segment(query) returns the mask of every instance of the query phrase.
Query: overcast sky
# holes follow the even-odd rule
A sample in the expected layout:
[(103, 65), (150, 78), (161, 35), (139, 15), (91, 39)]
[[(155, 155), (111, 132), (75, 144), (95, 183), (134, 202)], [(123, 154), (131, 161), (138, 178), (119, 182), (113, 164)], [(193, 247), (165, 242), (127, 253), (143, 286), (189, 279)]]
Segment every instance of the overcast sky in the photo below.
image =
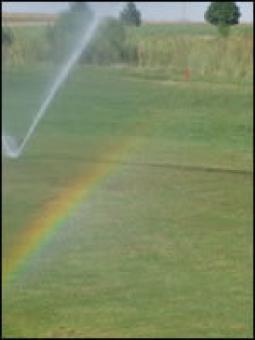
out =
[[(136, 5), (141, 12), (143, 20), (152, 20), (156, 21), (163, 20), (167, 20), (172, 21), (184, 19), (192, 21), (204, 21), (204, 13), (210, 2), (137, 2)], [(32, 1), (30, 2), (2, 2), (3, 11), (18, 12), (37, 12), (56, 13), (68, 7), (67, 2), (40, 2)], [(253, 22), (253, 2), (237, 2), (242, 15), (240, 21), (243, 22)], [(119, 3), (115, 2), (115, 7), (120, 3), (122, 7), (126, 2)], [(102, 6), (105, 3), (101, 3)]]

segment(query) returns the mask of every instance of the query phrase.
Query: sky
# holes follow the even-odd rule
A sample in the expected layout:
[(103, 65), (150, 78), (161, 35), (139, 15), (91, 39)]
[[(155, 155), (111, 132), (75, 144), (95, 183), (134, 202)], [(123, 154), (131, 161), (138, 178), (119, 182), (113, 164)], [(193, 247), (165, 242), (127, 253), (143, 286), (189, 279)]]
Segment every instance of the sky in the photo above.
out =
[[(210, 2), (205, 2), (137, 2), (136, 5), (141, 12), (143, 20), (156, 21), (176, 21), (186, 19), (184, 20), (199, 22), (204, 21), (204, 13)], [(42, 2), (32, 1), (30, 2), (2, 2), (3, 11), (14, 12), (35, 12), (56, 13), (67, 8), (69, 2)], [(253, 1), (248, 2), (237, 2), (238, 5), (242, 14), (240, 20), (242, 22), (253, 22)], [(115, 2), (115, 8), (122, 6), (126, 3), (124, 2)], [(95, 6), (99, 2), (92, 2)], [(114, 4), (109, 2), (107, 6)], [(101, 3), (100, 6), (107, 3)]]

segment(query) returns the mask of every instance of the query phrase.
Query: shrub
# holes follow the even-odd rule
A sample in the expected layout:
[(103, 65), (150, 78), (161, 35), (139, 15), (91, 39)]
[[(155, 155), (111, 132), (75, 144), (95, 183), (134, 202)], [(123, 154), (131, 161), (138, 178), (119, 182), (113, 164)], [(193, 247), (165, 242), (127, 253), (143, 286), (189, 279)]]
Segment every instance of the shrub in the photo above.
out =
[(2, 29), (2, 42), (3, 46), (11, 46), (14, 40), (13, 32), (12, 32), (10, 28), (4, 27)]
[(126, 61), (129, 57), (128, 50), (128, 46), (126, 40), (126, 31), (124, 26), (119, 20), (111, 18), (107, 18), (101, 25), (99, 29), (94, 38), (84, 53), (81, 59), (82, 62), (101, 64), (110, 64), (122, 62)]

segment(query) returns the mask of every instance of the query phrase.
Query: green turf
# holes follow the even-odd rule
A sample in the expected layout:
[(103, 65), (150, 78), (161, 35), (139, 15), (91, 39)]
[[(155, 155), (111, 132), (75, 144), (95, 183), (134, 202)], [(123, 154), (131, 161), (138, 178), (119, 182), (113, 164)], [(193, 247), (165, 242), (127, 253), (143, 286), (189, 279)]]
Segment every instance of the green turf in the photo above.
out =
[[(103, 157), (106, 162), (115, 162), (114, 171), (96, 187), (58, 231), (28, 262), (26, 271), (17, 276), (3, 291), (3, 336), (9, 337), (252, 337), (252, 89), (248, 86), (191, 82), (163, 82), (142, 80), (121, 70), (102, 68), (78, 68), (58, 95), (21, 158), (17, 160), (3, 160), (3, 260), (7, 259), (19, 241), (18, 236), (34, 217), (42, 212), (44, 204), (63, 191), (68, 183), (97, 166), (97, 160)], [(125, 137), (133, 141), (128, 153), (112, 156), (109, 152), (112, 146), (118, 145)], [(24, 100), (17, 90), (14, 96), (17, 102)], [(16, 122), (22, 121), (23, 116), (17, 111)], [(25, 72), (15, 73), (21, 82)], [(13, 90), (13, 82), (8, 82), (7, 89)], [(32, 78), (31, 89), (35, 88), (36, 80)]]

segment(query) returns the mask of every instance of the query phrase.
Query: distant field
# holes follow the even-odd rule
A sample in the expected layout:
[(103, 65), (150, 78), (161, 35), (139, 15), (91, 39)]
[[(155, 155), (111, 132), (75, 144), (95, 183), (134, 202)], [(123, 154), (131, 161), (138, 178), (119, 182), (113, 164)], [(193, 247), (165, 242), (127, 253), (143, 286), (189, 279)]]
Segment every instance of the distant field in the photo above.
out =
[[(3, 336), (22, 338), (81, 337), (180, 337), (243, 338), (252, 337), (252, 87), (229, 83), (221, 84), (190, 81), (163, 82), (135, 77), (129, 69), (116, 69), (104, 67), (78, 67), (57, 96), (22, 157), (16, 160), (3, 159), (3, 270), (5, 271), (28, 230), (33, 231), (41, 219), (47, 220), (47, 208), (80, 179), (112, 166), (107, 176), (101, 178), (45, 243), (30, 255), (23, 270), (3, 286)], [(38, 77), (44, 75), (44, 71), (24, 65), (13, 70), (4, 86), (12, 95), (13, 100), (6, 104), (10, 109), (18, 128), (28, 113), (26, 108), (35, 101), (38, 89)]]
[[(217, 27), (206, 23), (176, 23), (166, 22), (162, 23), (158, 22), (159, 23), (155, 23), (149, 22), (151, 23), (146, 23), (137, 29), (137, 28), (130, 27), (129, 29), (133, 34), (137, 34), (143, 36), (151, 36), (156, 35), (161, 37), (166, 35), (173, 34), (197, 35), (217, 35)], [(252, 34), (253, 28), (251, 24), (240, 24), (231, 28), (234, 33), (248, 33)]]
[[(217, 34), (217, 27), (206, 23), (195, 23), (189, 22), (185, 23), (179, 22), (151, 22), (145, 21), (140, 28), (135, 28), (129, 27), (130, 32), (138, 34), (144, 36), (150, 35), (155, 35), (162, 36), (170, 34), (177, 34), (200, 35), (213, 35)], [(18, 26), (19, 23), (24, 26), (27, 22), (28, 25), (33, 24), (37, 24), (53, 23), (57, 20), (57, 15), (53, 14), (44, 14), (22, 13), (2, 13), (2, 21), (3, 25), (7, 25), (6, 24)], [(232, 27), (232, 31), (235, 33), (247, 33), (252, 34), (253, 30), (252, 24), (240, 24)]]
[(49, 24), (54, 23), (57, 17), (56, 15), (52, 14), (47, 14), (19, 13), (2, 13), (2, 25), (8, 25), (13, 26), (11, 25), (17, 26), (21, 25), (22, 26), (29, 25)]

